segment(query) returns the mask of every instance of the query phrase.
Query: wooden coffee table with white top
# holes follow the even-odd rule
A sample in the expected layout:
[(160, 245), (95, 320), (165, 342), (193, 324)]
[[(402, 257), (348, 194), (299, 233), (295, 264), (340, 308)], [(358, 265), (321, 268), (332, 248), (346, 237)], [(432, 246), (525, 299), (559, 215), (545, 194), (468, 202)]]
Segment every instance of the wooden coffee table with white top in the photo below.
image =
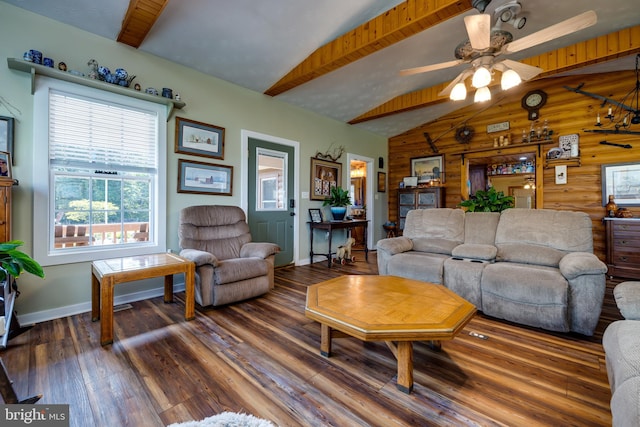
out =
[(114, 288), (116, 284), (164, 276), (164, 302), (169, 303), (173, 301), (173, 274), (185, 273), (185, 320), (192, 320), (195, 316), (195, 264), (187, 259), (171, 253), (161, 253), (157, 254), (144, 255), (93, 261), (92, 266), (92, 321), (101, 320), (101, 332), (100, 341), (103, 346), (113, 342), (113, 316)]
[(305, 313), (307, 317), (317, 321), (321, 324), (321, 355), (330, 356), (332, 338), (354, 337), (364, 341), (384, 341), (397, 359), (397, 389), (409, 394), (413, 387), (413, 341), (431, 341), (438, 348), (441, 340), (452, 340), (473, 317), (476, 312), (475, 306), (441, 285), (423, 282), (392, 276), (377, 276), (353, 275), (343, 276), (308, 287)]

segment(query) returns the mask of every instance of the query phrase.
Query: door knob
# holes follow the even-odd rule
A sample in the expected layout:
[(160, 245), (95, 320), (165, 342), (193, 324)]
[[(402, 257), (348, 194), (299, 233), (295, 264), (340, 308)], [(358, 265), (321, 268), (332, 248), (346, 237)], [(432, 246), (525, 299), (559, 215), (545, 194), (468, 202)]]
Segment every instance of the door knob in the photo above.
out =
[(295, 212), (290, 212), (290, 216), (295, 216)]

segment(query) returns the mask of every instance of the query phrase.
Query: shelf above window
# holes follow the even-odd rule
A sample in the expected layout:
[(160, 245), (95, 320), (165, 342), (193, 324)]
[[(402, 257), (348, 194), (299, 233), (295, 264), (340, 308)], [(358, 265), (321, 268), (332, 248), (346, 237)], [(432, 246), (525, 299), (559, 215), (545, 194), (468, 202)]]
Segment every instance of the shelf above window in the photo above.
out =
[(108, 83), (98, 80), (75, 75), (49, 67), (14, 58), (7, 58), (8, 68), (27, 73), (31, 75), (31, 94), (33, 95), (35, 91), (35, 75), (42, 75), (81, 85), (143, 100), (166, 105), (167, 109), (167, 121), (170, 117), (174, 109), (181, 109), (186, 105), (184, 102), (149, 94), (125, 87)]

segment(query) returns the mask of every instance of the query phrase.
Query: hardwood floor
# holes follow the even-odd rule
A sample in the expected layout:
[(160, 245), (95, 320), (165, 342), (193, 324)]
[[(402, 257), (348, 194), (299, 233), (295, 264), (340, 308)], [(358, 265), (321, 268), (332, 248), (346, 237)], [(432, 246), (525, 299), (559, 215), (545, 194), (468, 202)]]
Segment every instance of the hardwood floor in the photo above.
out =
[[(609, 408), (610, 393), (601, 343), (602, 331), (611, 321), (620, 317), (610, 292), (615, 283), (610, 281), (597, 334), (591, 338), (570, 334), (554, 334), (477, 315), (456, 339), (443, 343), (440, 353), (421, 343), (414, 344), (414, 392), (408, 396), (395, 387), (396, 363), (385, 343), (366, 343), (350, 338), (334, 340), (332, 358), (319, 355), (320, 325), (304, 317), (306, 286), (343, 274), (376, 274), (375, 252), (364, 262), (328, 269), (325, 262), (276, 270), (276, 289), (265, 296), (218, 309), (197, 309), (195, 321), (184, 322), (183, 294), (178, 294), (176, 304), (164, 304), (161, 297), (136, 303), (114, 314), (115, 344), (102, 348), (99, 343), (99, 323), (92, 323), (88, 313), (38, 324), (28, 332), (11, 340), (2, 355), (19, 397), (43, 393), (42, 403), (69, 403), (71, 426), (158, 426), (205, 417), (227, 410), (254, 414), (282, 426), (419, 426), (433, 425), (524, 426), (543, 425), (604, 426), (612, 424)], [(489, 337), (481, 340), (468, 334), (473, 331)]]

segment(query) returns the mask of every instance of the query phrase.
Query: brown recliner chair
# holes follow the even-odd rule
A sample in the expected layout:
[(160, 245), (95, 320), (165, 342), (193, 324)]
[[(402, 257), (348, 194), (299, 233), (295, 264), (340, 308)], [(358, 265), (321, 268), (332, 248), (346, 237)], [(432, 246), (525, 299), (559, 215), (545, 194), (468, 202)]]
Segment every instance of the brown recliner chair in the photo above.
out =
[(203, 205), (188, 207), (181, 210), (180, 216), (179, 233), (180, 255), (195, 262), (196, 266), (196, 301), (203, 306), (218, 306), (262, 295), (274, 287), (274, 256), (280, 249), (276, 244), (251, 242), (251, 236), (244, 212), (241, 208), (234, 206)]

